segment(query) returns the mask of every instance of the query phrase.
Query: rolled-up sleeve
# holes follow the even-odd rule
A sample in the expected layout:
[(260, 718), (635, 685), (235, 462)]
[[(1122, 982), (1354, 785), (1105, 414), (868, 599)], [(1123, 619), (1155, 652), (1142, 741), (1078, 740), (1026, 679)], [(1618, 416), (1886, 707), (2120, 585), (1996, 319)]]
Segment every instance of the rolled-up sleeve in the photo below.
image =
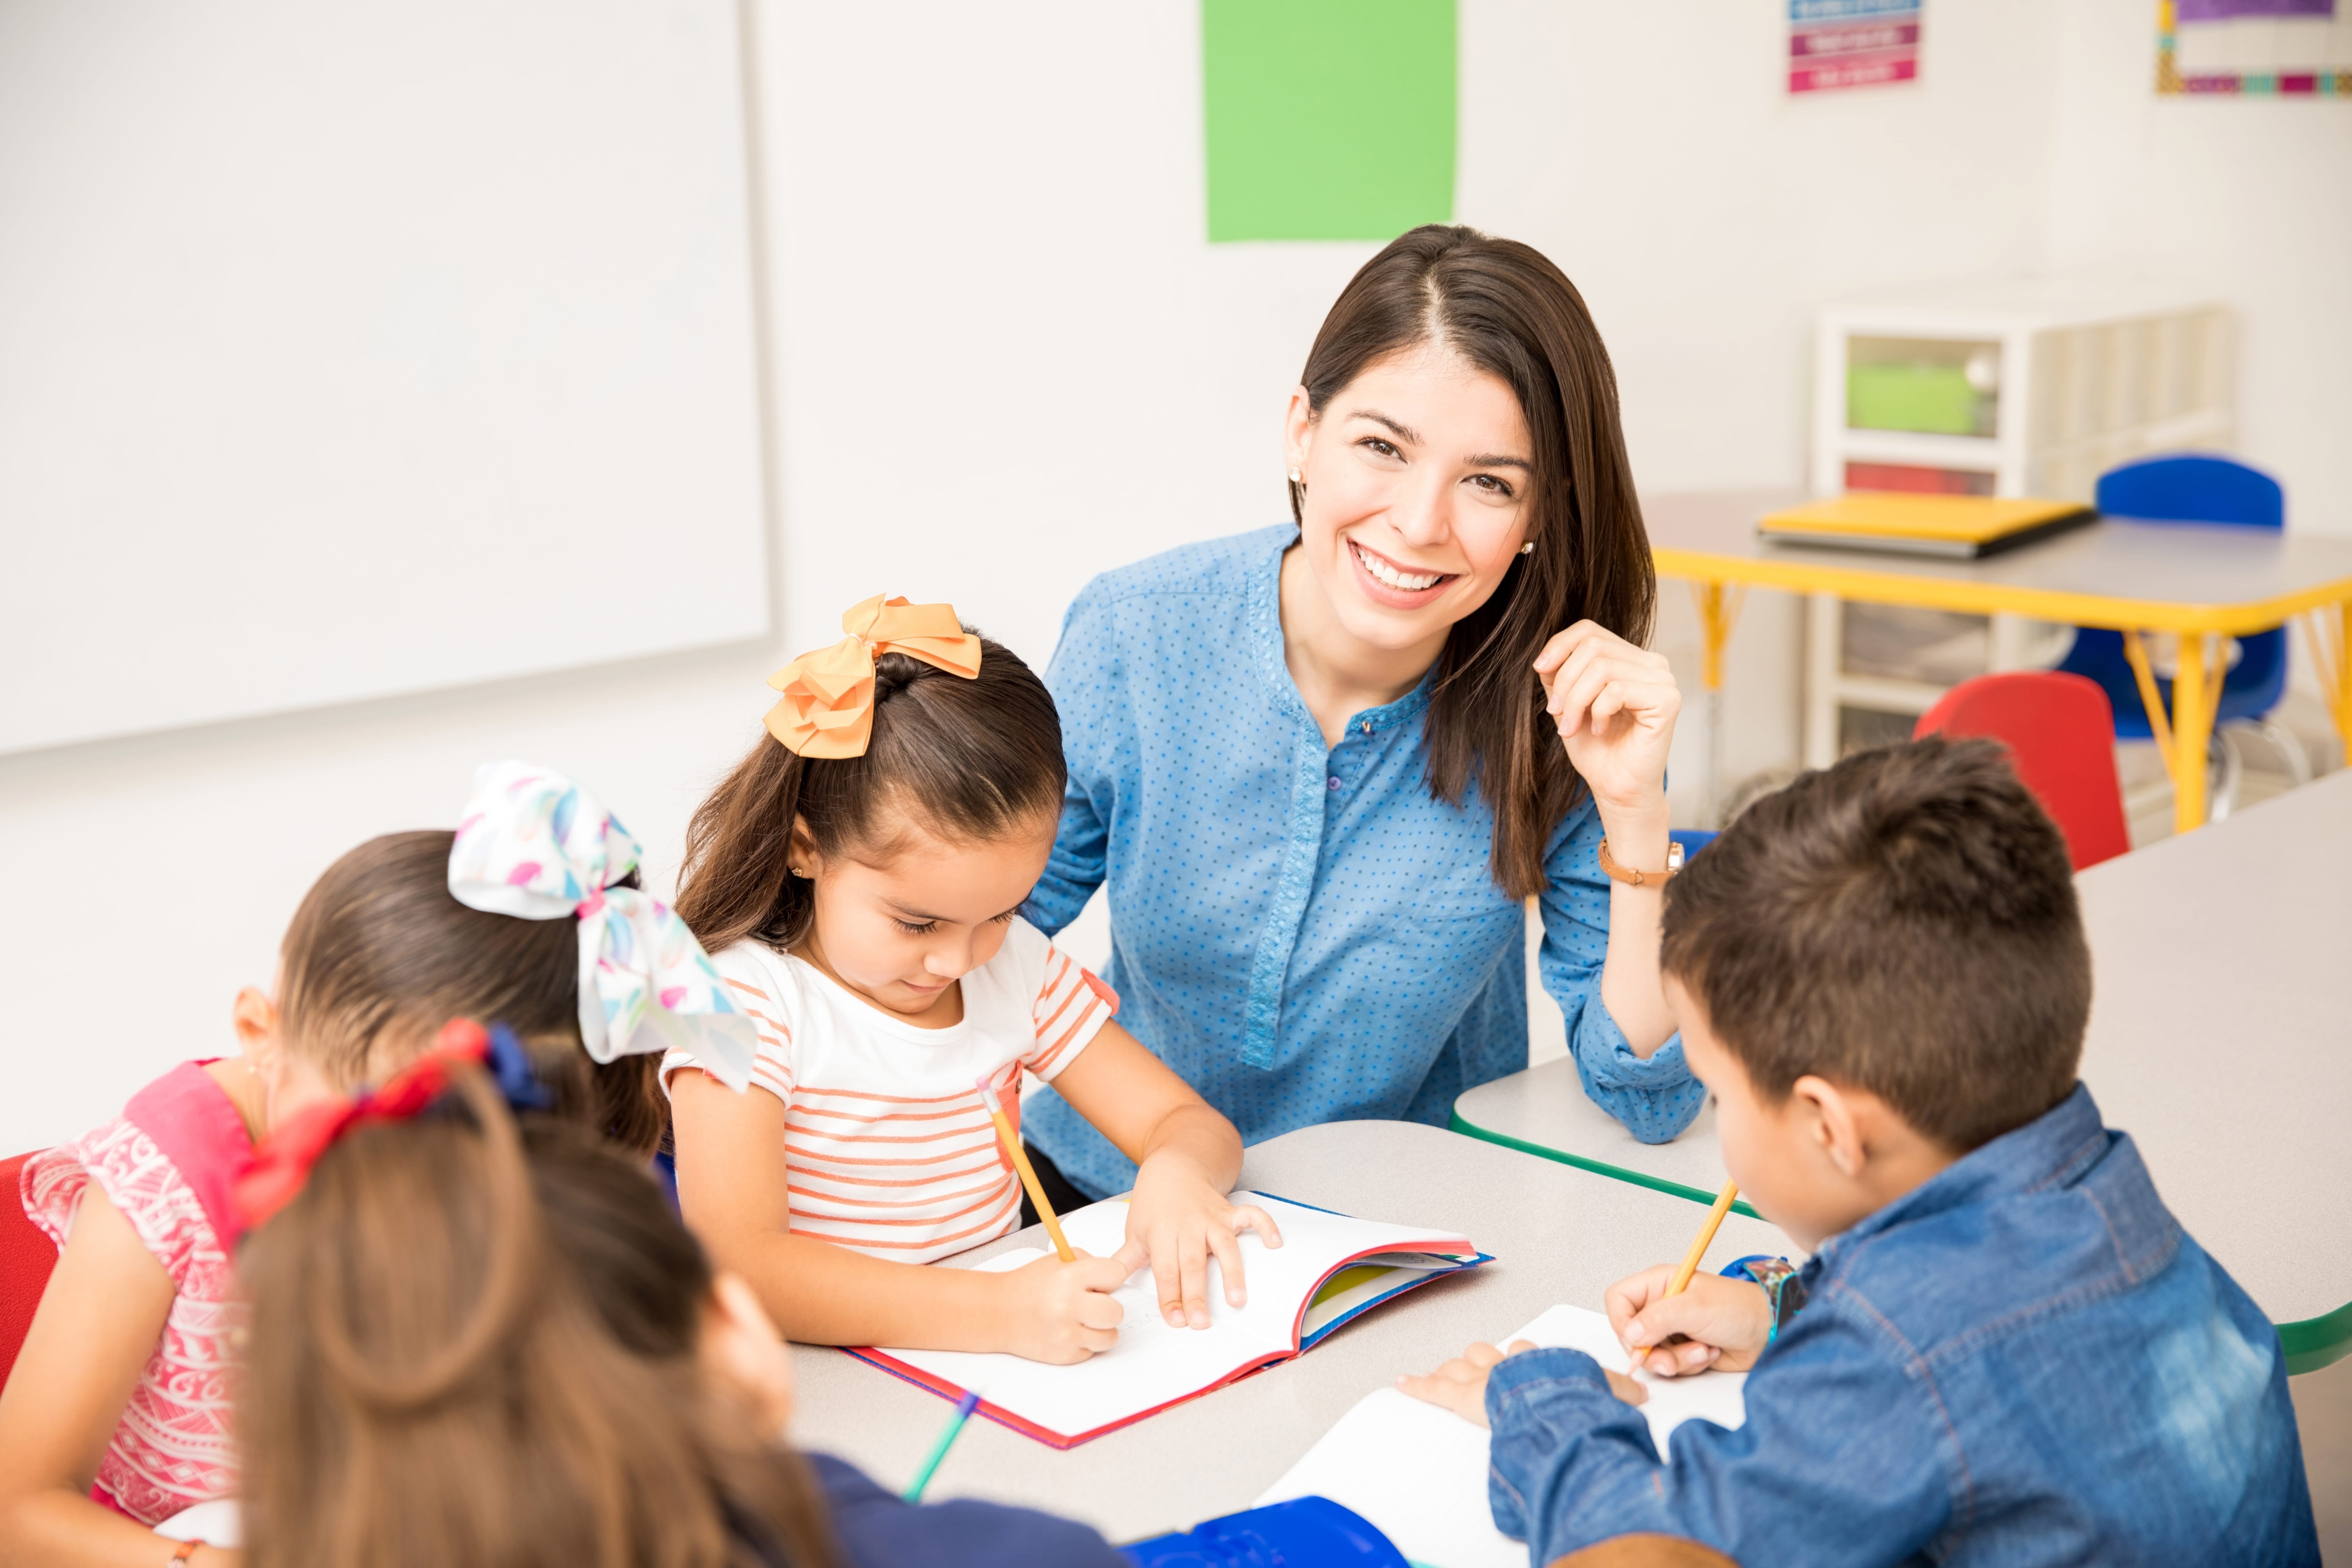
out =
[(1645, 1059), (1634, 1052), (1599, 994), (1608, 941), (1609, 881), (1598, 868), (1599, 817), (1588, 800), (1564, 823), (1547, 862), (1547, 885), (1540, 900), (1544, 933), (1538, 965), (1542, 984), (1562, 1009), (1570, 1049), (1586, 1094), (1643, 1143), (1668, 1142), (1689, 1125), (1705, 1104), (1706, 1089), (1690, 1075), (1677, 1034)]

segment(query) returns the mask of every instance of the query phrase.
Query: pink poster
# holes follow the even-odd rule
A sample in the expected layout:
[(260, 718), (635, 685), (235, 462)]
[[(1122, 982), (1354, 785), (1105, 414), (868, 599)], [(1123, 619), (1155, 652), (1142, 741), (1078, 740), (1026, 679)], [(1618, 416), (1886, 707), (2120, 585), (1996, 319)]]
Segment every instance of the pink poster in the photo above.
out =
[(1922, 0), (1790, 0), (1789, 91), (1798, 93), (1883, 85), (1912, 80), (1916, 78)]

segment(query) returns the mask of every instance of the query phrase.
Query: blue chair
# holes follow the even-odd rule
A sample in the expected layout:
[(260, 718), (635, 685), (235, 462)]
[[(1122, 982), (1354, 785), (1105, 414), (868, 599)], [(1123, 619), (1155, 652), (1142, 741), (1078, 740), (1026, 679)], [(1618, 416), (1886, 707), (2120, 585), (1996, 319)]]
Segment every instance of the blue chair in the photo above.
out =
[(1717, 837), (1714, 831), (1692, 829), (1670, 829), (1669, 839), (1683, 846), (1686, 863)]
[[(2284, 498), (2279, 483), (2259, 470), (2230, 458), (2199, 454), (2166, 454), (2119, 466), (2100, 477), (2095, 501), (2101, 515), (2148, 522), (2192, 522), (2282, 531)], [(2263, 721), (2284, 695), (2288, 677), (2287, 632), (2281, 626), (2238, 638), (2239, 662), (2227, 671), (2220, 695), (2208, 759), (2221, 775), (2211, 794), (2213, 821), (2228, 815), (2240, 768), (2238, 753), (2221, 726), (2236, 722), (2259, 728), (2297, 782), (2307, 782), (2308, 762), (2298, 742), (2280, 726)], [(2119, 631), (2078, 626), (2073, 647), (2057, 668), (2095, 680), (2108, 695), (2118, 738), (2151, 739), (2154, 732)], [(2172, 681), (2160, 676), (2156, 680), (2160, 701), (2170, 710)]]

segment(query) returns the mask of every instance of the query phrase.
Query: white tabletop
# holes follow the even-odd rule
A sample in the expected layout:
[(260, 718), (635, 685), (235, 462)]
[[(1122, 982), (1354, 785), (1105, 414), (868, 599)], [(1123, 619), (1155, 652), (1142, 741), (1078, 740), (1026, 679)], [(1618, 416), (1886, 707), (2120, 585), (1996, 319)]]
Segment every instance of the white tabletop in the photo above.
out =
[[(2226, 821), (2102, 863), (2076, 878), (2095, 964), (2095, 994), (2082, 1071), (2108, 1124), (2132, 1133), (2168, 1206), (2276, 1323), (2305, 1321), (2352, 1303), (2352, 770), (2238, 812)], [(1469, 1090), (1455, 1102), (1456, 1125), (1549, 1150), (1634, 1180), (1711, 1193), (1724, 1178), (1710, 1115), (1669, 1145), (1643, 1146), (1582, 1093), (1570, 1061), (1558, 1061)]]
[(1974, 561), (1791, 543), (1763, 539), (1754, 531), (1759, 517), (1809, 499), (1790, 489), (1659, 494), (1642, 498), (1644, 519), (1652, 546), (1827, 572), (1852, 572), (2111, 600), (2199, 606), (2252, 605), (2352, 578), (2352, 539), (2247, 528), (2105, 520)]
[[(1600, 1307), (1606, 1285), (1645, 1266), (1679, 1258), (1704, 1215), (1680, 1199), (1421, 1124), (1360, 1121), (1301, 1129), (1248, 1150), (1240, 1185), (1367, 1218), (1464, 1231), (1496, 1261), (1412, 1291), (1341, 1328), (1307, 1354), (1068, 1451), (1058, 1451), (977, 1417), (939, 1470), (928, 1497), (975, 1496), (1039, 1507), (1091, 1522), (1115, 1542), (1137, 1540), (1245, 1509), (1362, 1396), (1406, 1372), (1427, 1371), (1473, 1341), (1507, 1334), (1556, 1303)], [(893, 1489), (905, 1484), (953, 1409), (948, 1402), (835, 1350), (794, 1347), (799, 1407), (791, 1436), (797, 1446), (845, 1458)], [(1780, 1232), (1757, 1220), (1729, 1215), (1706, 1258), (1709, 1268), (1753, 1252), (1797, 1256)], [(1042, 1233), (1024, 1233), (952, 1260), (967, 1264), (1014, 1245), (1043, 1245)]]

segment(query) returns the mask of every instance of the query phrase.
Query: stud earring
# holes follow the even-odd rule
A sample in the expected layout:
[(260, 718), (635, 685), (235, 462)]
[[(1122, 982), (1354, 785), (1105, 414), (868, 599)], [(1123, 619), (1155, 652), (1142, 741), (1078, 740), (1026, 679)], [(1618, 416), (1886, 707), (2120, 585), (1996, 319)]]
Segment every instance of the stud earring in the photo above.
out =
[(1531, 555), (1534, 552), (1536, 547), (1534, 542), (1530, 541), (1522, 544), (1519, 551), (1520, 555)]
[(789, 868), (791, 876), (803, 879), (808, 879), (808, 874), (802, 867), (794, 866)]
[(1304, 484), (1299, 468), (1294, 466), (1288, 469), (1288, 477), (1289, 482), (1295, 485)]

